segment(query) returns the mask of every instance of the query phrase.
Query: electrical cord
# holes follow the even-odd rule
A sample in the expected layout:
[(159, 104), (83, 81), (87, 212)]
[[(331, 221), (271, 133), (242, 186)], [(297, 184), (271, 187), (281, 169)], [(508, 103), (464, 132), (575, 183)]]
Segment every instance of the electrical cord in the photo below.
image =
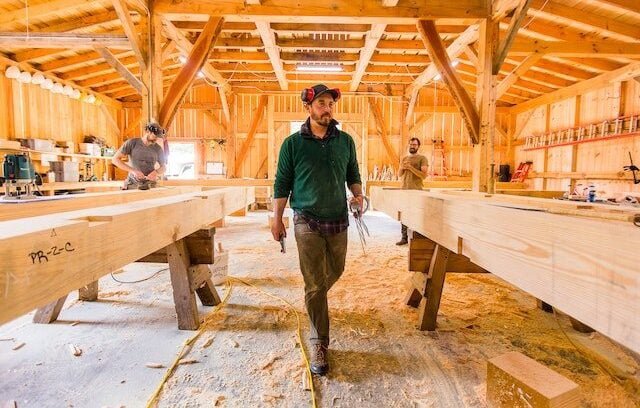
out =
[(556, 310), (553, 307), (553, 314), (555, 318), (557, 324), (561, 331), (569, 342), (586, 360), (590, 361), (595, 362), (602, 372), (607, 375), (616, 383), (624, 388), (624, 384), (598, 360), (592, 358), (579, 347), (576, 344), (568, 335), (560, 323)]
[(158, 398), (165, 384), (174, 372), (181, 359), (185, 357), (193, 344), (202, 334), (209, 324), (214, 314), (222, 308), (227, 302), (232, 292), (233, 288), (232, 281), (236, 281), (251, 287), (268, 296), (284, 303), (295, 313), (297, 324), (297, 338), (300, 348), (302, 357), (305, 363), (308, 382), (310, 386), (312, 401), (312, 407), (317, 408), (315, 394), (315, 389), (313, 385), (312, 376), (310, 369), (310, 363), (305, 350), (302, 340), (300, 315), (294, 306), (285, 299), (269, 293), (250, 283), (240, 278), (234, 277), (228, 277), (226, 284), (227, 291), (220, 304), (217, 305), (205, 319), (197, 333), (192, 337), (185, 341), (181, 350), (163, 377), (160, 383), (146, 404), (146, 408), (151, 408), (156, 406)]
[(119, 283), (126, 284), (133, 284), (143, 282), (151, 279), (156, 276), (161, 272), (169, 270), (169, 267), (165, 267), (155, 272), (151, 275), (149, 277), (138, 280), (132, 281), (123, 281), (116, 279), (112, 271), (110, 275), (113, 280)]

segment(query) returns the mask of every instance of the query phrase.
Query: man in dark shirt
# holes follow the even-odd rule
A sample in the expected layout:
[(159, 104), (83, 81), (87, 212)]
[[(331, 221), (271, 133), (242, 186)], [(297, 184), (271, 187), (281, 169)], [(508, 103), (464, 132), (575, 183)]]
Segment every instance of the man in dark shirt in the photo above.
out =
[(282, 220), (283, 213), (288, 197), (294, 213), (294, 229), (299, 255), (299, 262), (305, 285), (305, 302), (310, 321), (311, 333), (311, 371), (322, 376), (328, 372), (329, 318), (327, 292), (339, 278), (344, 270), (347, 247), (348, 214), (345, 182), (353, 194), (352, 204), (362, 207), (363, 201), (360, 175), (357, 162), (355, 144), (350, 135), (337, 129), (337, 123), (332, 116), (334, 105), (340, 97), (339, 89), (330, 89), (324, 85), (317, 85), (302, 91), (302, 99), (310, 116), (300, 130), (288, 137), (283, 143), (280, 152), (274, 190), (274, 220), (271, 230), (274, 239), (279, 240), (287, 235)]
[[(116, 153), (112, 159), (112, 163), (119, 168), (129, 173), (125, 183), (125, 189), (147, 189), (155, 186), (157, 179), (164, 174), (166, 162), (164, 153), (162, 149), (156, 142), (158, 137), (163, 137), (165, 133), (164, 129), (157, 123), (151, 122), (145, 128), (145, 134), (140, 138), (135, 138), (127, 140)], [(129, 156), (128, 164), (121, 160), (124, 156)]]

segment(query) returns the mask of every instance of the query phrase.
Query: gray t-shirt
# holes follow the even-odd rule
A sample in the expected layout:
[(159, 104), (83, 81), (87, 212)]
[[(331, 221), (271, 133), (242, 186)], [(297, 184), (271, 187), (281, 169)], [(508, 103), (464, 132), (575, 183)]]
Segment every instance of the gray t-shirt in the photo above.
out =
[[(149, 145), (145, 145), (141, 138), (134, 138), (126, 141), (120, 149), (122, 153), (129, 156), (129, 162), (130, 166), (140, 171), (145, 175), (150, 174), (155, 168), (156, 161), (161, 166), (165, 164), (165, 158), (163, 150), (156, 142)], [(137, 181), (131, 172), (128, 177), (128, 180), (132, 182)]]

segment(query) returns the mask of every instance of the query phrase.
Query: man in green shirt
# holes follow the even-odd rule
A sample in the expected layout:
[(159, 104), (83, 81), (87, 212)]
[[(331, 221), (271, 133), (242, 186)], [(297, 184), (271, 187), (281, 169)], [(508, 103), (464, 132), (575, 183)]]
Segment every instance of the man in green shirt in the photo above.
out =
[(287, 200), (294, 211), (294, 229), (299, 255), (299, 262), (305, 285), (305, 302), (310, 321), (311, 371), (315, 374), (324, 375), (328, 372), (329, 319), (327, 293), (344, 271), (347, 246), (348, 215), (345, 182), (353, 195), (352, 204), (362, 207), (363, 201), (361, 182), (356, 155), (355, 144), (351, 136), (336, 127), (338, 123), (332, 116), (334, 105), (340, 97), (340, 91), (322, 84), (303, 90), (301, 98), (310, 115), (299, 131), (286, 138), (281, 147), (274, 189), (274, 219), (271, 230), (274, 240), (280, 240), (287, 235), (282, 219)]
[[(421, 143), (419, 139), (414, 137), (409, 140), (409, 155), (402, 158), (399, 171), (399, 176), (402, 180), (402, 189), (414, 189), (421, 190), (423, 187), (422, 181), (427, 177), (428, 162), (425, 156), (418, 154), (418, 151)], [(400, 241), (396, 242), (396, 245), (406, 245), (408, 242), (408, 235), (407, 226), (402, 223), (401, 231), (402, 237)]]

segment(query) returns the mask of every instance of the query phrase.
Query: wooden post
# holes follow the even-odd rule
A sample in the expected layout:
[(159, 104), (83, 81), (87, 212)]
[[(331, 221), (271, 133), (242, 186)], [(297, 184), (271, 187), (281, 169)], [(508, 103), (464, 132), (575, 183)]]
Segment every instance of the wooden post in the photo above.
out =
[(88, 301), (96, 301), (98, 298), (99, 288), (98, 281), (94, 281), (79, 289), (79, 300)]
[(480, 24), (480, 28), (478, 44), (478, 74), (476, 96), (476, 104), (479, 115), (480, 124), (479, 131), (479, 143), (474, 145), (473, 156), (472, 191), (493, 193), (495, 189), (495, 178), (492, 170), (494, 158), (494, 150), (496, 99), (496, 76), (492, 74), (493, 59), (498, 42), (498, 25), (490, 19), (485, 19)]
[(64, 295), (57, 300), (48, 304), (45, 306), (38, 309), (35, 314), (33, 320), (34, 323), (43, 324), (48, 324), (54, 322), (58, 317), (65, 302), (68, 295)]
[(190, 285), (189, 276), (190, 256), (184, 239), (171, 244), (166, 247), (168, 261), (170, 268), (170, 272), (174, 301), (177, 314), (178, 324), (179, 329), (186, 330), (194, 330), (198, 329), (200, 322), (195, 297)]
[(419, 329), (432, 331), (436, 329), (436, 322), (445, 279), (447, 263), (450, 251), (446, 248), (436, 243), (436, 245), (429, 269), (429, 275), (425, 285), (424, 291), (425, 297), (421, 300), (419, 315)]
[(275, 116), (275, 105), (274, 107), (275, 100), (275, 96), (271, 95), (268, 97), (267, 110), (267, 127), (268, 131), (267, 140), (267, 171), (269, 179), (274, 179), (276, 171), (276, 156), (275, 158), (276, 151)]

